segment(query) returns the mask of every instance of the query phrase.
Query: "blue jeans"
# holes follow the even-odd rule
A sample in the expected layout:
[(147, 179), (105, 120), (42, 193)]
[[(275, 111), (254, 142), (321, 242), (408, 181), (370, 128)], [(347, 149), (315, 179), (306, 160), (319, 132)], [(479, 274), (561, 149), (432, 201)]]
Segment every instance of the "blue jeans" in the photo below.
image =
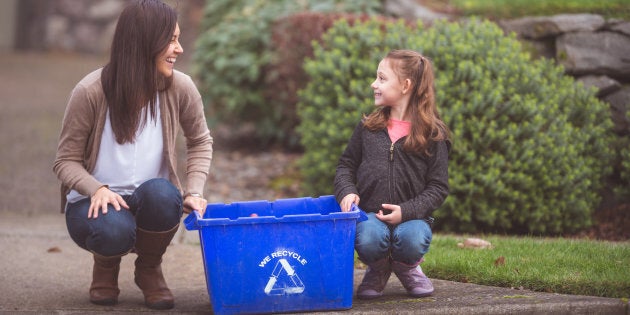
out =
[(108, 204), (108, 212), (104, 215), (101, 211), (96, 219), (87, 217), (91, 199), (86, 198), (74, 203), (69, 203), (66, 208), (66, 223), (70, 236), (77, 245), (86, 250), (104, 256), (114, 256), (126, 254), (135, 246), (136, 228), (154, 232), (159, 232), (171, 230), (180, 222), (183, 213), (182, 204), (182, 196), (178, 189), (166, 179), (156, 178), (147, 181), (139, 186), (132, 194), (122, 196), (130, 208), (125, 210), (122, 206), (120, 211), (116, 211), (112, 205)]
[(405, 222), (395, 226), (391, 226), (383, 222), (376, 218), (375, 213), (367, 213), (368, 220), (358, 223), (357, 226), (355, 242), (355, 248), (361, 261), (368, 265), (380, 260), (391, 256), (392, 260), (408, 265), (413, 265), (418, 263), (428, 251), (432, 237), (432, 231), (430, 226), (425, 220), (413, 220)]

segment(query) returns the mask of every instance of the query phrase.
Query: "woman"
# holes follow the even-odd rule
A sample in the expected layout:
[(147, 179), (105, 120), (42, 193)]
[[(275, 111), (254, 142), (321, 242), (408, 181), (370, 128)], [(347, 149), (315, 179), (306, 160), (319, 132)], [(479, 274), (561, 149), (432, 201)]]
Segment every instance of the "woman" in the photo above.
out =
[(430, 61), (419, 53), (409, 50), (393, 50), (378, 65), (376, 78), (371, 86), (374, 92), (374, 101), (377, 108), (357, 125), (338, 163), (335, 181), (335, 194), (343, 211), (349, 211), (352, 204), (356, 204), (368, 213), (368, 220), (358, 223), (356, 232), (355, 247), (359, 257), (369, 267), (357, 291), (357, 296), (362, 299), (371, 299), (380, 297), (393, 270), (410, 296), (419, 297), (431, 295), (434, 289), (430, 280), (422, 271), (419, 265), (428, 251), (432, 237), (431, 224), (433, 211), (441, 205), (448, 194), (448, 155), (450, 144), (448, 128), (439, 117), (435, 102), (433, 70)]
[[(162, 257), (178, 228), (183, 211), (204, 211), (207, 203), (202, 194), (211, 163), (213, 141), (206, 124), (201, 97), (191, 78), (173, 68), (176, 58), (184, 52), (179, 42), (180, 33), (175, 10), (158, 0), (143, 0), (132, 3), (124, 9), (119, 18), (112, 43), (110, 60), (104, 67), (89, 74), (78, 83), (72, 92), (64, 115), (57, 153), (53, 169), (62, 183), (62, 213), (65, 209), (67, 227), (70, 235), (77, 245), (93, 254), (94, 260), (92, 282), (89, 290), (91, 303), (106, 305), (117, 304), (119, 293), (118, 276), (121, 257), (132, 251), (138, 255), (135, 261), (135, 282), (144, 294), (146, 306), (153, 309), (169, 309), (174, 307), (174, 298), (166, 283), (161, 270)], [(176, 172), (176, 139), (180, 125), (186, 139), (186, 174), (184, 190)]]

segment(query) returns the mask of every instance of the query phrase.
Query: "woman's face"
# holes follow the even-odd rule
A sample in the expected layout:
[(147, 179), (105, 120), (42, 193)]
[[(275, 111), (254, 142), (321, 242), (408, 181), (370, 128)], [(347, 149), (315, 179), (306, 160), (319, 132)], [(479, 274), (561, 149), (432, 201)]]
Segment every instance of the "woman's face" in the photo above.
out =
[(403, 95), (403, 86), (399, 80), (398, 76), (396, 75), (391, 66), (391, 62), (387, 59), (383, 59), (378, 66), (376, 79), (371, 85), (374, 92), (374, 101), (376, 106), (392, 106), (405, 105), (401, 103), (404, 99)]
[(183, 53), (183, 48), (179, 42), (180, 34), (180, 30), (178, 24), (176, 24), (176, 28), (169, 44), (164, 52), (157, 57), (156, 63), (158, 72), (167, 77), (172, 77), (173, 73), (174, 62), (175, 63), (178, 56)]

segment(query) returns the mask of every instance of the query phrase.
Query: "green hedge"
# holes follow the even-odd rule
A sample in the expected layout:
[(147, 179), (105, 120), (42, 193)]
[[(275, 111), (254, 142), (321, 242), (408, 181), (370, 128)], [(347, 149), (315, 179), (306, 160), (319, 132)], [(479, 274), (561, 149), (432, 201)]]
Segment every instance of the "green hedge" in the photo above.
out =
[[(616, 197), (623, 203), (630, 203), (630, 135), (625, 135), (623, 136), (618, 136), (617, 140), (615, 143), (615, 150), (617, 153), (617, 159), (615, 165), (615, 170), (614, 174), (618, 176), (613, 176), (612, 181), (616, 184), (615, 189)], [(628, 111), (625, 116), (630, 120), (630, 111)], [(626, 108), (630, 108), (630, 99), (629, 102)]]
[(611, 172), (609, 148), (612, 124), (608, 107), (594, 97), (594, 93), (563, 74), (563, 69), (546, 60), (531, 60), (514, 37), (504, 35), (501, 29), (491, 22), (472, 19), (461, 23), (437, 22), (430, 28), (373, 20), (350, 27), (346, 22), (339, 22), (325, 34), (321, 45), (315, 43), (314, 58), (304, 64), (311, 81), (300, 93), (298, 112), (302, 122), (299, 128), (306, 153), (300, 162), (307, 192), (313, 195), (331, 193), (336, 162), (361, 115), (373, 109), (371, 85), (379, 59), (390, 49), (405, 48), (419, 51), (433, 60), (436, 74), (436, 87), (438, 107), (444, 120), (452, 130), (454, 146), (450, 156), (449, 169), (451, 192), (444, 205), (435, 212), (438, 230), (463, 232), (499, 232), (552, 234), (577, 231), (591, 225), (591, 215), (600, 200), (599, 190), (602, 186), (602, 179)]
[[(294, 124), (286, 123), (292, 119), (283, 114), (294, 110), (287, 111), (287, 103), (281, 102), (282, 98), (268, 98), (269, 93), (283, 93), (283, 91), (272, 91), (269, 82), (274, 81), (276, 73), (268, 71), (271, 64), (277, 61), (272, 41), (271, 30), (275, 21), (299, 12), (307, 11), (320, 12), (360, 12), (373, 14), (381, 11), (382, 3), (377, 0), (307, 0), (303, 1), (283, 0), (215, 0), (207, 1), (201, 26), (202, 31), (198, 37), (193, 58), (193, 72), (208, 110), (208, 122), (212, 127), (218, 123), (235, 124), (254, 124), (260, 144), (293, 141), (288, 134), (293, 132)], [(291, 104), (292, 110), (296, 104)]]

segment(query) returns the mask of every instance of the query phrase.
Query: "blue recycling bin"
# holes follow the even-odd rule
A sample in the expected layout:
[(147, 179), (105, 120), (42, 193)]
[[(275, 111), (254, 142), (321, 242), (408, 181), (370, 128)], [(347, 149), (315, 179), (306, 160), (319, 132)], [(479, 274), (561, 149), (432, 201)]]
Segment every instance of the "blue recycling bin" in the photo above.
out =
[(349, 212), (342, 212), (333, 195), (332, 196), (279, 199), (273, 202), (263, 200), (238, 202), (227, 204), (209, 204), (202, 219), (197, 211), (188, 215), (184, 221), (187, 230), (198, 230), (199, 234), (208, 291), (214, 314), (274, 313), (308, 311), (351, 309), (352, 303), (354, 260), (354, 242), (357, 222), (364, 218), (364, 214), (356, 208)]

